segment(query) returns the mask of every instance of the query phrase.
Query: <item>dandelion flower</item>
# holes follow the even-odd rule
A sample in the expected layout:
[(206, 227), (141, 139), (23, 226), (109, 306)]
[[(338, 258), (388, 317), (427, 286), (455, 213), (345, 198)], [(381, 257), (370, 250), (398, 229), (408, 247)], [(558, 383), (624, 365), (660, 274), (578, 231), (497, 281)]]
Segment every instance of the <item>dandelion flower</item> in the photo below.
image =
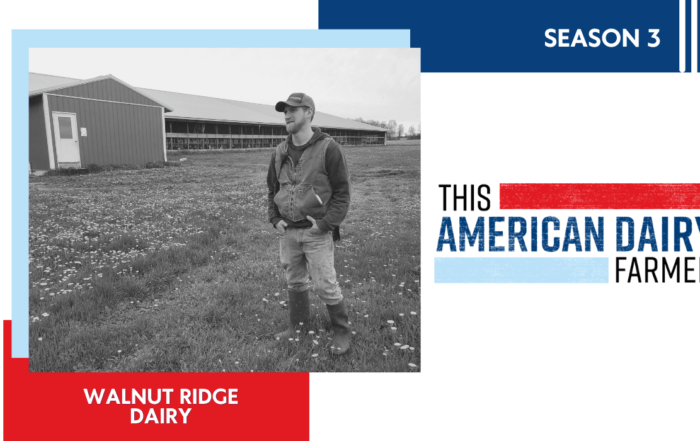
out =
[(413, 363), (408, 363), (408, 366), (412, 368), (418, 368), (416, 367), (418, 366)]
[(409, 348), (409, 345), (404, 345), (400, 347), (401, 350), (405, 350)]
[(394, 344), (394, 346), (399, 347), (401, 346), (401, 343), (398, 343), (398, 342)]
[(317, 357), (318, 355), (319, 354), (316, 353), (312, 354), (312, 357)]
[(413, 311), (411, 311), (410, 314), (413, 315), (417, 315), (417, 313)]
[(38, 341), (42, 341), (42, 339), (44, 338), (40, 337), (39, 336)]
[(42, 314), (43, 317), (48, 317), (49, 315), (49, 314), (45, 312), (43, 313)]
[(396, 323), (392, 320), (387, 320), (387, 323), (392, 324)]
[(310, 335), (314, 335), (314, 331), (309, 331), (308, 334)]

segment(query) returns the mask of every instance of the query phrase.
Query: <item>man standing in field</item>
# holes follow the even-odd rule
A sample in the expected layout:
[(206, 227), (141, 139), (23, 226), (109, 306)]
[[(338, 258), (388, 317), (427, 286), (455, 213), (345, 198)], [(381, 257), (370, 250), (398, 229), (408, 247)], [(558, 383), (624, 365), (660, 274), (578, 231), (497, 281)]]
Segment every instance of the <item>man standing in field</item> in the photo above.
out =
[(280, 258), (286, 274), (289, 299), (290, 325), (287, 330), (274, 336), (279, 340), (292, 338), (296, 335), (295, 326), (308, 326), (310, 277), (313, 281), (315, 294), (326, 304), (334, 334), (331, 346), (331, 352), (338, 355), (347, 353), (350, 343), (350, 332), (346, 307), (336, 276), (334, 265), (334, 241), (340, 239), (339, 226), (346, 216), (350, 202), (350, 185), (346, 162), (340, 147), (330, 136), (310, 126), (315, 114), (315, 103), (308, 95), (301, 93), (292, 93), (287, 100), (278, 102), (274, 109), (284, 113), (288, 138), (276, 148), (272, 156), (268, 172), (268, 215), (270, 221), (280, 234)]

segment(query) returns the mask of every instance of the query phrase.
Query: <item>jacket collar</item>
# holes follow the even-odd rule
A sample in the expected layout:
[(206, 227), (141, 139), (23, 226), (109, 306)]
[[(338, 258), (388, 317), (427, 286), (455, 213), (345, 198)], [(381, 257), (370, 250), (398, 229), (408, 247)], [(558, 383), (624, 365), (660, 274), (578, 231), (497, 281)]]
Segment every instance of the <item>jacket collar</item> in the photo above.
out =
[[(302, 148), (304, 149), (309, 146), (316, 142), (329, 136), (328, 134), (324, 133), (318, 128), (312, 127), (313, 134), (309, 141), (305, 144), (301, 146), (294, 146), (297, 148)], [(288, 134), (286, 142), (287, 142), (287, 148), (292, 145), (294, 145), (292, 139), (292, 134)]]

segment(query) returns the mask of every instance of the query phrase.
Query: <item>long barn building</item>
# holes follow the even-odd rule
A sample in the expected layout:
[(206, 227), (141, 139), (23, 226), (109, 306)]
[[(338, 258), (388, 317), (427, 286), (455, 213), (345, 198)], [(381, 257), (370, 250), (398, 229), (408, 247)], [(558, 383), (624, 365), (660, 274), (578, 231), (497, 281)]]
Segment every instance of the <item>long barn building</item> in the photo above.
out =
[[(274, 110), (274, 106), (134, 87), (110, 75), (84, 80), (29, 73), (29, 145), (30, 167), (33, 171), (70, 167), (84, 167), (89, 164), (103, 165), (136, 164), (167, 160), (167, 150), (273, 148), (287, 136), (282, 116)], [(387, 130), (317, 111), (312, 124), (330, 135), (342, 145), (384, 145)]]

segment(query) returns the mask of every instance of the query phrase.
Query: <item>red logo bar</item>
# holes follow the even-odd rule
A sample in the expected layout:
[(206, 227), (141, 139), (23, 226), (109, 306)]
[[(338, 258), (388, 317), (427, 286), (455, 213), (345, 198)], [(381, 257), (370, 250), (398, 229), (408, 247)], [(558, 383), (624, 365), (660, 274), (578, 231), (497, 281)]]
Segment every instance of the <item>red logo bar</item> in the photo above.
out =
[(500, 209), (616, 209), (620, 210), (639, 209), (700, 209), (700, 184), (500, 184)]

